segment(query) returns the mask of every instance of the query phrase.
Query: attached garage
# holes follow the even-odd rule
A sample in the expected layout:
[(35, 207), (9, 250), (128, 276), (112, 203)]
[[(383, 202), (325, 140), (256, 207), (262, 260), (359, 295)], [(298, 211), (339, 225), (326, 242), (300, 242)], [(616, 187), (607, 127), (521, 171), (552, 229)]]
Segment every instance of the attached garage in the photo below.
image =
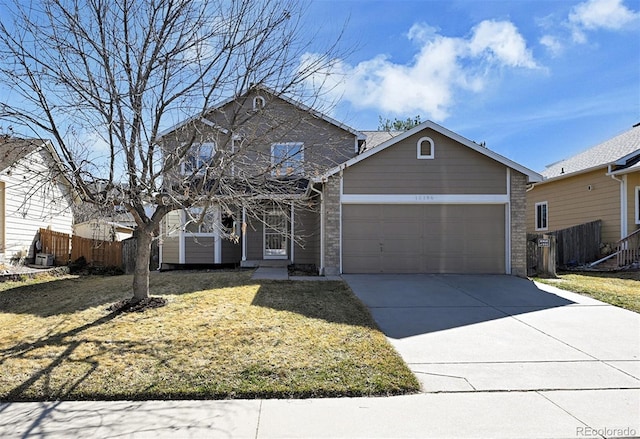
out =
[(342, 209), (343, 231), (342, 239), (343, 251), (343, 273), (495, 273), (504, 274), (506, 269), (505, 205), (495, 204), (460, 205), (456, 204), (429, 204), (409, 205), (387, 204), (345, 204)]
[(326, 273), (473, 273), (526, 275), (525, 194), (527, 184), (542, 179), (536, 173), (432, 122), (428, 121), (379, 144), (364, 147), (360, 154), (318, 178), (317, 182), (323, 184), (324, 215), (321, 220), (323, 227), (321, 265)]

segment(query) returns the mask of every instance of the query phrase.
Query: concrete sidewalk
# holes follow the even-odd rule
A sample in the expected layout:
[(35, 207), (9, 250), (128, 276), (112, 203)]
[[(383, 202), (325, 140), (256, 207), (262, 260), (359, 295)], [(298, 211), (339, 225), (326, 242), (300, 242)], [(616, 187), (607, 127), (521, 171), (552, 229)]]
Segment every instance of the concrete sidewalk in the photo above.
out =
[(435, 393), (383, 398), (360, 398), (285, 400), (177, 401), (111, 402), (65, 402), (0, 404), (0, 436), (4, 438), (44, 437), (49, 438), (110, 438), (119, 437), (152, 438), (424, 438), (555, 438), (636, 437), (640, 434), (640, 422), (638, 415), (639, 390), (583, 390), (579, 391)]

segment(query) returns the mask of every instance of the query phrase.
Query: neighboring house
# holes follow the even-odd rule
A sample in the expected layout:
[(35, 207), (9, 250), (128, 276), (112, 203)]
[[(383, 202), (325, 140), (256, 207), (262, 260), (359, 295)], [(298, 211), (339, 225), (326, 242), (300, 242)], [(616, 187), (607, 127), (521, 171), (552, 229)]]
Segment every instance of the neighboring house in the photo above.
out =
[(536, 184), (527, 194), (527, 231), (531, 233), (549, 232), (601, 219), (601, 243), (614, 250), (617, 241), (628, 236), (640, 227), (640, 124), (636, 124), (630, 130), (574, 156), (548, 166), (542, 173), (544, 180)]
[(134, 227), (116, 222), (103, 219), (93, 219), (74, 225), (73, 228), (73, 234), (80, 237), (102, 241), (120, 241), (133, 237)]
[[(265, 89), (251, 91), (240, 99), (226, 101), (212, 110), (204, 120), (191, 120), (203, 134), (203, 143), (198, 145), (204, 156), (220, 149), (218, 136), (238, 136), (238, 141), (251, 141), (225, 128), (225, 116), (230, 105), (245, 105), (247, 112), (255, 111), (256, 102), (261, 110), (251, 122), (258, 125), (271, 122), (275, 115), (287, 115), (288, 119), (302, 121), (265, 139), (256, 149), (262, 152), (246, 162), (264, 160), (287, 165), (275, 168), (271, 180), (288, 179), (294, 174), (299, 176), (299, 191), (289, 196), (308, 200), (308, 208), (274, 209), (267, 198), (256, 206), (257, 212), (231, 212), (227, 207), (213, 206), (204, 222), (193, 222), (187, 211), (175, 211), (167, 215), (162, 227), (161, 261), (162, 265), (232, 263), (255, 267), (265, 260), (277, 259), (296, 264), (314, 264), (321, 274), (357, 273), (492, 273), (526, 276), (525, 192), (528, 184), (542, 180), (540, 175), (429, 120), (403, 133), (359, 132), (293, 101), (274, 96)], [(179, 139), (180, 125), (166, 132), (165, 137)], [(233, 235), (237, 241), (222, 238)], [(305, 237), (302, 244), (295, 236)]]
[(33, 262), (37, 251), (38, 234), (39, 228), (46, 228), (71, 235), (73, 222), (71, 189), (68, 181), (61, 176), (55, 152), (49, 141), (32, 139), (0, 138), (0, 262), (11, 263)]

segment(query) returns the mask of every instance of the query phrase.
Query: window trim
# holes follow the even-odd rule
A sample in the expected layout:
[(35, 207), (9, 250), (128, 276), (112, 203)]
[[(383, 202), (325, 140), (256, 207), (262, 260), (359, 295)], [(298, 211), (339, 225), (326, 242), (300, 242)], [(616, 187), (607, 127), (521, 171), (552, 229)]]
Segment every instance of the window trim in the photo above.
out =
[[(549, 210), (548, 201), (541, 202), (535, 203), (535, 231), (544, 231), (548, 230)], [(539, 211), (539, 207), (541, 207), (544, 206), (544, 217), (540, 219)], [(541, 224), (542, 219), (544, 222), (544, 224)]]
[[(275, 177), (282, 177), (300, 175), (304, 175), (304, 142), (278, 142), (276, 143), (272, 143), (271, 148), (271, 175)], [(287, 149), (287, 160), (282, 160), (279, 165), (275, 162), (274, 149), (280, 146), (284, 146), (289, 148), (294, 147), (300, 147), (300, 152), (289, 156), (290, 149)], [(291, 160), (294, 157), (300, 164), (290, 174), (286, 172), (282, 175), (278, 172), (286, 162)]]
[[(217, 229), (221, 226), (219, 225), (220, 219), (220, 211), (211, 206), (207, 210), (205, 217), (210, 215), (213, 221), (211, 232), (202, 232), (201, 227), (205, 224), (203, 223), (198, 224), (198, 232), (192, 232), (187, 229), (188, 224), (187, 223), (190, 219), (189, 215), (195, 218), (201, 215), (203, 208), (201, 207), (193, 206), (182, 210), (182, 216), (183, 232), (185, 236), (196, 237), (215, 237), (218, 233)], [(196, 213), (189, 213), (186, 211), (200, 211)]]
[(262, 96), (258, 95), (253, 98), (253, 109), (254, 111), (258, 111), (264, 108), (266, 104), (266, 99)]
[[(215, 141), (210, 140), (200, 143), (193, 143), (190, 147), (189, 152), (185, 156), (180, 165), (180, 171), (182, 175), (200, 175), (204, 174), (205, 169), (203, 169), (205, 162), (200, 154), (192, 155), (192, 152), (197, 149), (201, 148), (205, 145), (211, 145), (211, 153), (208, 159), (209, 161), (213, 159), (217, 149), (217, 145)], [(192, 158), (196, 158), (196, 173), (194, 170), (188, 171), (186, 168), (187, 161)]]
[[(417, 158), (420, 159), (434, 159), (435, 157), (435, 144), (432, 138), (428, 137), (421, 137), (417, 142)], [(425, 141), (429, 143), (431, 148), (430, 149), (430, 154), (424, 155), (426, 154), (422, 154), (422, 143), (425, 142)]]

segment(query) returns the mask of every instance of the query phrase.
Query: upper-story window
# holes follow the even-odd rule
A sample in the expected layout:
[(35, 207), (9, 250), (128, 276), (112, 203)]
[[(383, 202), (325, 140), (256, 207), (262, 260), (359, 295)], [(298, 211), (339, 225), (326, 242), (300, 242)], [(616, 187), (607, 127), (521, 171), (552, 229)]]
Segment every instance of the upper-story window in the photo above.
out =
[(433, 159), (435, 156), (435, 146), (433, 140), (429, 137), (423, 137), (418, 140), (417, 145), (417, 159)]
[(304, 150), (302, 142), (296, 142), (294, 143), (280, 143), (272, 144), (271, 149), (271, 153), (272, 175), (279, 177), (302, 174), (304, 170)]
[(182, 164), (182, 173), (187, 175), (194, 174), (204, 173), (207, 167), (211, 162), (217, 145), (213, 142), (207, 142), (205, 143), (194, 143), (185, 158)]
[(253, 100), (253, 110), (260, 110), (264, 108), (266, 104), (265, 98), (261, 96), (255, 96)]
[(540, 202), (535, 204), (535, 228), (537, 231), (546, 230), (548, 229), (548, 202), (544, 201), (545, 202)]

